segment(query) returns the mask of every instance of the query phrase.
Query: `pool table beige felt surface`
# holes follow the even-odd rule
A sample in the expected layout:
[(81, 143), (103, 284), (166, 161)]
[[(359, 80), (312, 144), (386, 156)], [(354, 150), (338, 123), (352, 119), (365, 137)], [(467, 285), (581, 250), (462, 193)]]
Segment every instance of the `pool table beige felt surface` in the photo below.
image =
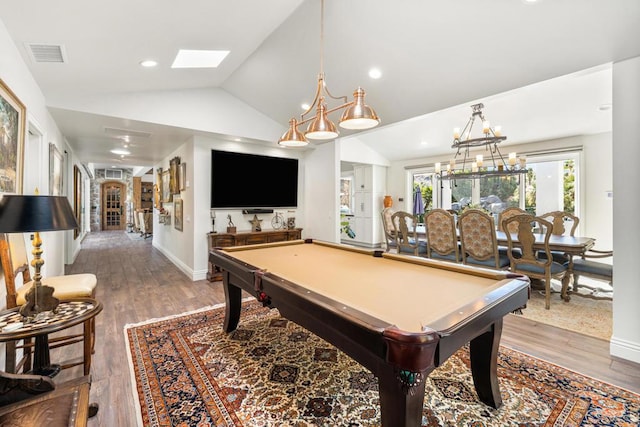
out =
[(312, 244), (297, 241), (265, 245), (224, 248), (234, 258), (257, 267), (342, 304), (394, 325), (407, 332), (422, 332), (424, 327), (439, 329), (440, 320), (454, 313), (461, 318), (466, 318), (483, 305), (491, 292), (500, 288), (508, 281), (509, 273), (493, 271), (402, 255), (384, 254), (382, 258), (373, 256), (372, 251), (353, 248), (316, 241)]

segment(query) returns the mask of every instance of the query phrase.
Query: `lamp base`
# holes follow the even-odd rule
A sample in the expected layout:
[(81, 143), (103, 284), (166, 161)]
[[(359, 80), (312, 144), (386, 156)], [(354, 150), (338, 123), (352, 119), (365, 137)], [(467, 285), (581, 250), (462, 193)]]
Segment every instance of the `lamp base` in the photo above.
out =
[(34, 284), (25, 296), (26, 303), (18, 310), (23, 317), (33, 317), (42, 312), (55, 310), (59, 304), (59, 300), (53, 296), (54, 288), (49, 286), (38, 284)]

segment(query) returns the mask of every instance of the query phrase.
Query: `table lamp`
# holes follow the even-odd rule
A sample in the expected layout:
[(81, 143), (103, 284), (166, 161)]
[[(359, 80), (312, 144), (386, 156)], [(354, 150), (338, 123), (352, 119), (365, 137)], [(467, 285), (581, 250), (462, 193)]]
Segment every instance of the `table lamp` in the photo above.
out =
[(54, 288), (42, 284), (40, 271), (44, 261), (41, 257), (43, 251), (41, 250), (42, 241), (38, 232), (65, 230), (78, 228), (78, 224), (68, 199), (63, 196), (21, 195), (4, 195), (0, 200), (0, 233), (19, 233), (34, 232), (32, 243), (33, 247), (33, 259), (31, 263), (35, 271), (32, 287), (25, 296), (26, 302), (20, 309), (20, 314), (24, 317), (33, 317), (42, 312), (55, 310), (59, 302), (53, 295)]

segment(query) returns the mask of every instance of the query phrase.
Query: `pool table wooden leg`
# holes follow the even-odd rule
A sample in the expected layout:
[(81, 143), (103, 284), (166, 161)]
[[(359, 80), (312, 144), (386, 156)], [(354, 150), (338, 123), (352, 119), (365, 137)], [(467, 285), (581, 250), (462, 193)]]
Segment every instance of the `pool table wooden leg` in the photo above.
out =
[(236, 329), (239, 322), (241, 310), (241, 297), (242, 289), (234, 285), (228, 283), (229, 276), (229, 272), (224, 272), (224, 279), (223, 277), (226, 303), (225, 310), (224, 331), (228, 333), (233, 331)]
[(425, 389), (425, 381), (427, 374), (424, 372), (422, 381), (417, 385), (412, 387), (410, 391), (404, 390), (401, 383), (398, 379), (398, 373), (391, 365), (387, 365), (379, 371), (378, 377), (381, 414), (381, 423), (382, 427), (419, 427), (421, 426)]
[(472, 375), (476, 391), (480, 400), (487, 405), (493, 408), (499, 408), (502, 404), (497, 373), (497, 360), (502, 329), (503, 322), (502, 318), (498, 318), (488, 331), (471, 340), (470, 345), (470, 356)]

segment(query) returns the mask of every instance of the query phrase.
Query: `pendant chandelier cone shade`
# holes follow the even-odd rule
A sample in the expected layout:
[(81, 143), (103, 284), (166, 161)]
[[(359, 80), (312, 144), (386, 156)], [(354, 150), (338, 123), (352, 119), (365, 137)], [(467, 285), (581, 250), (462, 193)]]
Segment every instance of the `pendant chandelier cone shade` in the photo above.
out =
[(362, 130), (372, 128), (376, 126), (380, 123), (380, 119), (372, 108), (368, 106), (364, 103), (365, 91), (359, 87), (354, 93), (354, 100), (351, 106), (347, 107), (343, 113), (339, 124), (341, 128)]
[(308, 141), (305, 137), (303, 133), (299, 132), (297, 128), (298, 124), (296, 119), (292, 118), (289, 122), (289, 126), (288, 130), (284, 133), (278, 142), (279, 145), (286, 147), (302, 147), (308, 145)]
[[(291, 120), (289, 128), (277, 143), (282, 146), (301, 147), (308, 144), (306, 138), (314, 140), (328, 140), (335, 139), (339, 134), (335, 124), (328, 117), (327, 115), (339, 110), (344, 110), (340, 122), (340, 127), (352, 130), (360, 130), (369, 129), (378, 125), (380, 120), (375, 111), (364, 103), (365, 91), (359, 86), (354, 93), (354, 100), (348, 101), (348, 96), (333, 96), (327, 87), (324, 77), (323, 65), (324, 37), (324, 0), (320, 0), (321, 7), (320, 20), (320, 71), (314, 99), (308, 108), (300, 115), (300, 119), (293, 125)], [(307, 130), (302, 136), (297, 129), (297, 125), (308, 124)], [(338, 101), (340, 105), (330, 105), (328, 109), (324, 99), (331, 101)], [(315, 109), (315, 115), (307, 116)]]
[(330, 121), (327, 117), (326, 107), (324, 103), (324, 100), (321, 96), (315, 117), (310, 123), (305, 134), (306, 138), (317, 140), (327, 140), (336, 138), (339, 134), (334, 123)]

